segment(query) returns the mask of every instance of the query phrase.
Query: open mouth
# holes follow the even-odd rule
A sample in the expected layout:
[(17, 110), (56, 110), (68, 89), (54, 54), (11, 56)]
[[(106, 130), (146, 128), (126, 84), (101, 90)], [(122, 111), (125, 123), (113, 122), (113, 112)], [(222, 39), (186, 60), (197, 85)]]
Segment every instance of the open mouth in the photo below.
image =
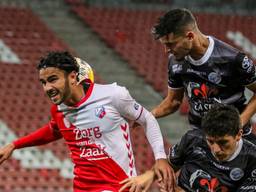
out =
[(47, 94), (49, 98), (53, 99), (57, 97), (56, 96), (60, 93), (57, 91), (49, 91)]

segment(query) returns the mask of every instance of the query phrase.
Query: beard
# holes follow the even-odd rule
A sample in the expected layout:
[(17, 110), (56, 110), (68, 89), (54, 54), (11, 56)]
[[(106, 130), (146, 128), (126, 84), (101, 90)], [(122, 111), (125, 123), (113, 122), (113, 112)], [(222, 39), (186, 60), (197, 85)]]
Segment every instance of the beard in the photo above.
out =
[(59, 105), (64, 102), (65, 102), (70, 98), (71, 94), (71, 90), (70, 88), (68, 79), (65, 79), (64, 87), (62, 89), (52, 88), (51, 90), (47, 91), (47, 95), (53, 103), (53, 104), (58, 105)]

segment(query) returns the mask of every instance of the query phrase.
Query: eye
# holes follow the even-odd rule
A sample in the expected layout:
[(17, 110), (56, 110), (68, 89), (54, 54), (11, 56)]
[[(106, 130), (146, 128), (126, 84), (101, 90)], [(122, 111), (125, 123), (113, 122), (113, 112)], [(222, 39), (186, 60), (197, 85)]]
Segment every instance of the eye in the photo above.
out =
[(207, 142), (211, 145), (215, 144), (213, 143), (215, 142), (211, 140), (207, 140)]
[(40, 80), (41, 85), (45, 85), (46, 83), (46, 81), (42, 80)]
[(228, 143), (226, 140), (222, 140), (224, 141), (219, 141), (218, 143), (219, 145), (224, 146)]
[(53, 83), (57, 81), (58, 79), (58, 78), (54, 76), (55, 77), (50, 77), (48, 78), (48, 82)]

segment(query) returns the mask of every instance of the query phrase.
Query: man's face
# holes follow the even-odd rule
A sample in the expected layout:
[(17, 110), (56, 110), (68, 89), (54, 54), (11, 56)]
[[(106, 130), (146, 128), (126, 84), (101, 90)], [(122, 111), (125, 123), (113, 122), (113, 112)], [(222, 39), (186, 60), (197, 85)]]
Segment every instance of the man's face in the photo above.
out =
[(165, 46), (165, 52), (170, 53), (174, 55), (177, 61), (182, 60), (183, 60), (185, 56), (189, 55), (190, 52), (192, 48), (192, 44), (193, 36), (192, 32), (189, 33), (185, 35), (174, 35), (173, 33), (167, 34), (169, 35), (164, 36), (159, 39), (161, 43)]
[(71, 95), (70, 83), (69, 79), (70, 74), (68, 75), (66, 75), (64, 71), (60, 69), (53, 67), (46, 67), (48, 68), (44, 68), (40, 69), (39, 74), (39, 79), (43, 87), (44, 91), (46, 94), (54, 104), (58, 105), (66, 101)]
[(236, 150), (238, 146), (238, 142), (240, 139), (242, 134), (239, 131), (239, 134), (235, 136), (226, 135), (221, 137), (214, 137), (206, 135), (206, 137), (207, 143), (212, 153), (218, 161), (225, 161), (229, 159), (234, 153)]

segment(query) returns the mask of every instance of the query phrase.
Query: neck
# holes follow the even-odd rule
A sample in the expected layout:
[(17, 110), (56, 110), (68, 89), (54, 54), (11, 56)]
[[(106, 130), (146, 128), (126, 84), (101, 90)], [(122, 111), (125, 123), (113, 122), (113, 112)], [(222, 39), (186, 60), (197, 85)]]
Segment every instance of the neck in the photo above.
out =
[(72, 106), (79, 102), (86, 94), (87, 90), (86, 88), (85, 90), (82, 84), (78, 84), (80, 85), (76, 85), (71, 91), (69, 99), (68, 98), (66, 102), (63, 103), (68, 106)]
[(202, 33), (198, 33), (198, 35), (196, 39), (194, 41), (193, 46), (192, 44), (193, 47), (190, 53), (189, 54), (194, 60), (198, 60), (203, 57), (203, 56), (207, 50), (207, 49), (209, 45), (209, 38), (208, 40), (207, 36), (203, 35)]

